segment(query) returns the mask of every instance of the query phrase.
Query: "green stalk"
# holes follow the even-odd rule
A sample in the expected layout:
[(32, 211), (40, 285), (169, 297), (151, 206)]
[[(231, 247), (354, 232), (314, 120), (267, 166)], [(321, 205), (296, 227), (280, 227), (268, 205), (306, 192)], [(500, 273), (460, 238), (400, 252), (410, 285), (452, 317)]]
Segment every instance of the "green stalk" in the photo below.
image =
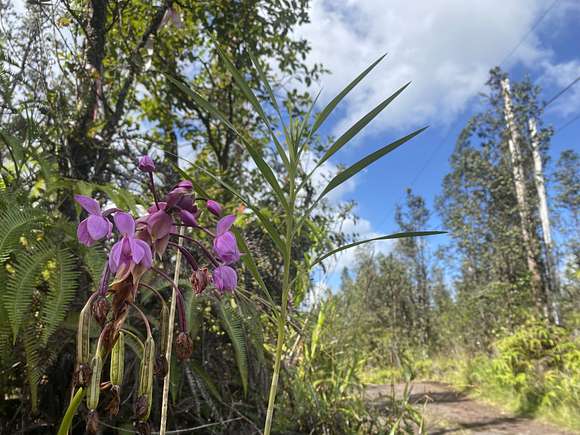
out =
[(278, 333), (274, 368), (269, 395), (268, 407), (264, 429), (264, 435), (270, 435), (273, 418), (277, 389), (281, 364), (283, 347), (285, 340), (285, 331), (287, 319), (287, 310), (290, 287), (291, 250), (293, 241), (294, 221), (295, 182), (294, 178), (295, 174), (293, 162), (289, 170), (289, 202), (288, 200), (289, 209), (286, 218), (286, 246), (282, 293), (281, 310), (278, 320)]
[(73, 418), (80, 404), (86, 393), (86, 392), (81, 386), (77, 391), (70, 403), (67, 409), (63, 418), (60, 426), (57, 435), (67, 435), (72, 424)]

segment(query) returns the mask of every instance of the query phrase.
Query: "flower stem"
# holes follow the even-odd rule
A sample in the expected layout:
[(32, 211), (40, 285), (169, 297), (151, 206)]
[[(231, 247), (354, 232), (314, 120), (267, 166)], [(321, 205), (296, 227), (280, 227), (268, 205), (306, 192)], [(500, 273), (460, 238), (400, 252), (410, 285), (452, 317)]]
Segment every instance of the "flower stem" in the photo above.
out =
[(65, 413), (58, 431), (57, 435), (67, 435), (71, 426), (72, 426), (72, 421), (77, 410), (82, 400), (86, 393), (86, 392), (81, 386), (77, 391), (70, 403)]
[(295, 195), (294, 172), (291, 167), (289, 174), (289, 209), (286, 216), (286, 236), (285, 240), (286, 244), (286, 248), (284, 258), (284, 267), (282, 296), (280, 314), (278, 318), (278, 333), (274, 367), (269, 395), (268, 406), (264, 430), (264, 435), (270, 435), (272, 423), (280, 371), (282, 358), (282, 353), (285, 340), (285, 334), (288, 310), (288, 298), (291, 286), (290, 273), (292, 248), (294, 225), (294, 209)]
[[(172, 347), (174, 328), (178, 284), (179, 280), (181, 260), (181, 251), (177, 249), (176, 256), (176, 260), (174, 273), (172, 293), (169, 320), (169, 325), (167, 347), (165, 356), (168, 364), (167, 371), (164, 380), (162, 398), (162, 403), (160, 427), (159, 435), (166, 435), (167, 415), (170, 378)], [(183, 238), (181, 236), (178, 241), (179, 246), (182, 246), (183, 242)], [(180, 227), (180, 235), (183, 236), (185, 227)]]

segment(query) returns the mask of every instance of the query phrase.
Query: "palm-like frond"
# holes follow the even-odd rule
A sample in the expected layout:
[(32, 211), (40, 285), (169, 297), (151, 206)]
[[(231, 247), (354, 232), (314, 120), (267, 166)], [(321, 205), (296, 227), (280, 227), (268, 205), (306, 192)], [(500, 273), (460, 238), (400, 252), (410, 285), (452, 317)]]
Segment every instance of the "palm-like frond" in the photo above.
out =
[(16, 208), (8, 208), (0, 212), (0, 262), (4, 262), (13, 250), (17, 247), (19, 240), (23, 233), (28, 232), (31, 225), (40, 217), (32, 210), (20, 210)]
[(64, 249), (60, 249), (55, 252), (56, 268), (53, 272), (49, 280), (49, 292), (42, 310), (43, 331), (42, 336), (43, 345), (47, 343), (49, 338), (56, 330), (65, 317), (68, 307), (74, 296), (77, 283), (78, 272), (75, 268), (76, 263), (74, 258), (68, 250)]
[(13, 340), (16, 340), (32, 298), (38, 278), (43, 266), (54, 256), (54, 250), (47, 242), (41, 241), (34, 244), (30, 250), (30, 253), (23, 253), (19, 256), (15, 265), (15, 272), (9, 277), (5, 294), (3, 296), (3, 302), (13, 334)]
[(224, 327), (231, 341), (234, 348), (235, 356), (245, 395), (247, 394), (248, 384), (248, 361), (246, 337), (244, 331), (243, 322), (237, 310), (232, 307), (229, 300), (225, 299), (218, 302), (218, 311)]

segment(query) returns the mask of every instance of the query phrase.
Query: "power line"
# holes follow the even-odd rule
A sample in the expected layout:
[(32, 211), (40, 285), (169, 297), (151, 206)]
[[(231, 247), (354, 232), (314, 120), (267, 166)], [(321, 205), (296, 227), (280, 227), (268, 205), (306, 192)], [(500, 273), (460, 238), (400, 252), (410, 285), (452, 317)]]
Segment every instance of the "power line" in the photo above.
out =
[(580, 76), (579, 76), (575, 79), (549, 100), (545, 103), (543, 107), (545, 108), (551, 104), (566, 92), (571, 88), (579, 81), (580, 81)]
[(566, 122), (562, 125), (555, 129), (553, 136), (554, 136), (559, 133), (566, 128), (576, 121), (579, 120), (580, 120), (580, 114), (579, 114), (574, 117)]
[[(561, 0), (554, 0), (544, 11), (536, 21), (520, 39), (517, 43), (508, 53), (499, 64), (500, 66), (506, 62), (520, 47), (527, 38), (539, 25), (557, 4)], [(451, 136), (459, 122), (458, 119), (452, 126), (447, 133), (437, 144), (427, 160), (413, 179), (409, 187), (411, 189), (421, 176), (425, 170), (431, 163), (433, 159), (441, 147)], [(381, 226), (387, 218), (388, 214), (385, 214), (378, 225)], [(477, 92), (480, 93), (486, 85), (487, 81), (485, 81)], [(573, 83), (567, 87), (569, 88), (574, 84)], [(401, 196), (397, 202), (401, 200), (402, 196)]]

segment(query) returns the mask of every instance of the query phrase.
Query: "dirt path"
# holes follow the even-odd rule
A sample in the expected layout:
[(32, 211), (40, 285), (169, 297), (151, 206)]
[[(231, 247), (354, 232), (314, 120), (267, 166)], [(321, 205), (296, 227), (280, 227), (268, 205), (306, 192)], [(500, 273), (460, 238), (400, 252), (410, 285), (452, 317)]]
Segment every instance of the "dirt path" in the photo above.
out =
[[(475, 400), (443, 383), (431, 382), (416, 382), (412, 384), (411, 395), (411, 402), (423, 407), (426, 402), (425, 415), (427, 433), (433, 435), (453, 434), (526, 435), (570, 435), (578, 433), (553, 426), (527, 418), (515, 416), (490, 405)], [(387, 397), (391, 395), (391, 386), (387, 385), (368, 386), (367, 392), (369, 399), (380, 402), (382, 397)], [(403, 386), (398, 384), (395, 388), (397, 395), (402, 395)]]

